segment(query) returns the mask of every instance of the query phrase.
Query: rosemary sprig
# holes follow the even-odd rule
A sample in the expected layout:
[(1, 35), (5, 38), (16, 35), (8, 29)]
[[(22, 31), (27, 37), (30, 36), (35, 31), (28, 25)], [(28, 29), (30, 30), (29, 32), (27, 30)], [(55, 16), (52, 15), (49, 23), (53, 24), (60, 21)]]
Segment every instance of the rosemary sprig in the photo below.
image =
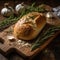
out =
[(19, 19), (17, 17), (11, 16), (10, 17), (5, 19), (5, 20), (0, 22), (0, 31), (1, 31), (12, 24), (17, 23), (15, 22)]
[(60, 30), (60, 26), (57, 27), (53, 26), (54, 27), (49, 27), (49, 29), (48, 29), (43, 33), (41, 37), (39, 37), (33, 45), (32, 44), (31, 51), (32, 51), (39, 47), (49, 38), (53, 36), (54, 36), (55, 32)]
[(21, 14), (20, 12), (20, 17), (21, 17), (26, 14), (30, 12), (45, 12), (46, 10), (42, 7), (35, 6), (35, 3), (31, 4), (33, 5), (27, 7), (26, 9), (22, 10)]
[(45, 10), (43, 8), (37, 7), (36, 8), (35, 3), (31, 4), (33, 5), (27, 7), (26, 9), (22, 10), (21, 14), (20, 12), (20, 17), (16, 17), (13, 15), (8, 18), (7, 18), (4, 20), (0, 22), (0, 31), (1, 31), (5, 28), (11, 25), (12, 24), (16, 23), (19, 19), (20, 18), (24, 15), (30, 12), (34, 11), (39, 12), (43, 12)]

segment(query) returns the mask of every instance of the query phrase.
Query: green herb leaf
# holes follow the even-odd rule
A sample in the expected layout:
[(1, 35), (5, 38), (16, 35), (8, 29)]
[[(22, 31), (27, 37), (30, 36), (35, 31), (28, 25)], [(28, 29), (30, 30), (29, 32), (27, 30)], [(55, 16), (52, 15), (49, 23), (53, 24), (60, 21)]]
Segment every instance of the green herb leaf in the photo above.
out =
[(41, 37), (38, 37), (38, 38), (33, 45), (32, 44), (31, 51), (32, 51), (36, 49), (42, 45), (47, 39), (53, 36), (54, 36), (55, 32), (60, 30), (60, 26), (57, 27), (53, 26), (54, 27), (49, 27), (49, 29), (48, 29), (43, 33)]
[[(36, 11), (37, 12), (43, 12), (44, 9), (42, 8), (35, 7), (35, 3), (31, 4), (33, 5), (27, 7), (26, 9), (22, 10), (21, 14), (20, 12), (20, 17), (16, 17), (13, 15), (8, 18), (7, 18), (4, 20), (0, 22), (0, 31), (9, 26), (12, 24), (16, 23), (19, 19), (20, 18), (25, 15), (29, 13), (30, 12)], [(30, 17), (33, 19), (35, 17)]]

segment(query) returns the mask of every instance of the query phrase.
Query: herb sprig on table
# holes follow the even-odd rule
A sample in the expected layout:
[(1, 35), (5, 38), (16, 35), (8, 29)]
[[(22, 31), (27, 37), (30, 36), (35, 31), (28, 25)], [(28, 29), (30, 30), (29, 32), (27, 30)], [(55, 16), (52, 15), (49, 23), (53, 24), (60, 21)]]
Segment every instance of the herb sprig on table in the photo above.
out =
[(5, 20), (0, 22), (0, 31), (6, 28), (7, 27), (8, 27), (13, 24), (16, 23), (16, 22), (19, 18), (13, 16), (9, 16), (11, 17), (5, 19)]
[(37, 5), (36, 7), (34, 2), (32, 5), (27, 7), (26, 9), (22, 10), (22, 13), (21, 11), (20, 16), (16, 17), (13, 15), (8, 18), (7, 18), (4, 20), (0, 22), (0, 31), (9, 26), (12, 24), (16, 23), (19, 19), (20, 18), (25, 15), (29, 13), (30, 12), (36, 11), (37, 12), (44, 12), (45, 10), (45, 9), (37, 7)]
[(26, 14), (30, 12), (45, 12), (46, 11), (43, 7), (35, 6), (35, 3), (31, 4), (33, 5), (27, 6), (27, 8), (23, 10), (22, 11), (20, 17), (21, 17)]
[(32, 45), (31, 50), (32, 51), (40, 47), (48, 38), (53, 37), (56, 32), (56, 31), (60, 31), (60, 26), (55, 27), (57, 26), (52, 26), (50, 27), (38, 37), (34, 44)]

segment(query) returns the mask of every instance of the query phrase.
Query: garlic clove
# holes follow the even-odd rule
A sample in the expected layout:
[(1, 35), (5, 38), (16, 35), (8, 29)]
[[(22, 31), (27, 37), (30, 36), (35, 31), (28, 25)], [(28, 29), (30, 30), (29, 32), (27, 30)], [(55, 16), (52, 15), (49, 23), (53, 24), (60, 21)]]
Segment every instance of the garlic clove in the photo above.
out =
[(17, 13), (20, 13), (25, 7), (22, 3), (17, 5), (16, 5), (15, 9)]
[(58, 16), (57, 18), (57, 14), (56, 16), (53, 12), (48, 12), (46, 15), (46, 19), (47, 17), (46, 22), (51, 25), (58, 26), (60, 25), (60, 20)]
[(6, 3), (4, 6), (5, 7), (1, 10), (1, 14), (4, 16), (12, 16), (10, 15), (14, 14), (14, 9)]
[(15, 42), (15, 37), (11, 35), (8, 35), (7, 38), (10, 42)]

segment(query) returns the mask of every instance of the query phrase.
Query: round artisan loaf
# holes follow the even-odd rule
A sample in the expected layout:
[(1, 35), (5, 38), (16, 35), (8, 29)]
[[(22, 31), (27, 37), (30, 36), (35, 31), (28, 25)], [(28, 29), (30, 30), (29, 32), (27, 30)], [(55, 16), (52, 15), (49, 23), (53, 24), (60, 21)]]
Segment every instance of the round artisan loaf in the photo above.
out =
[(31, 40), (35, 38), (36, 38), (36, 37), (41, 31), (45, 25), (46, 23), (46, 16), (45, 18), (44, 14), (36, 12), (30, 12), (32, 13), (28, 13), (28, 14), (23, 16), (15, 25), (14, 28), (14, 32), (13, 33), (16, 38), (24, 40)]

